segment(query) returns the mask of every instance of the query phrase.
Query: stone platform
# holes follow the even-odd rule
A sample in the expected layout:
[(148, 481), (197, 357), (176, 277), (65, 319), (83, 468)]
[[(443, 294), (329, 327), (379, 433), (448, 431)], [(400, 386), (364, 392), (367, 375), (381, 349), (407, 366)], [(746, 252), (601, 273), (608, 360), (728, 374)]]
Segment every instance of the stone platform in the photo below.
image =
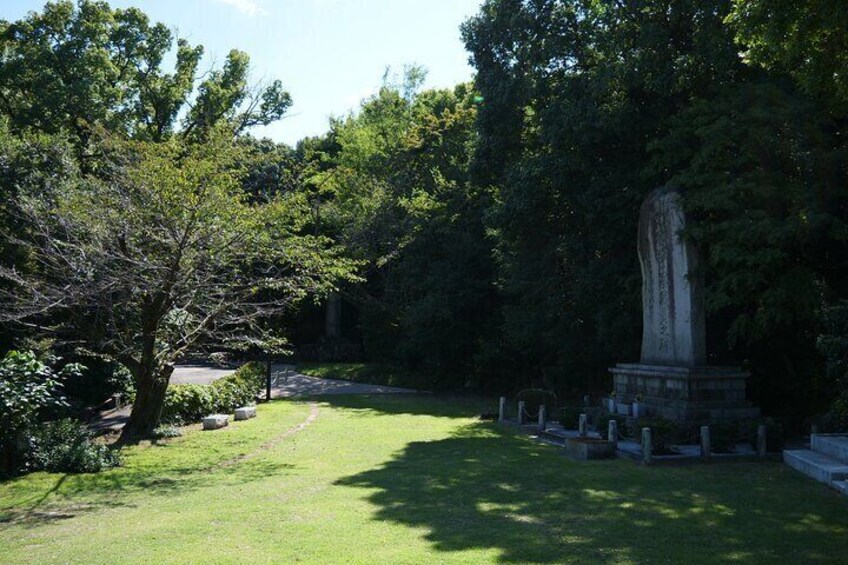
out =
[(618, 364), (609, 370), (613, 375), (615, 393), (617, 402), (627, 404), (634, 402), (640, 396), (640, 410), (644, 415), (659, 416), (682, 423), (703, 424), (712, 422), (749, 419), (759, 417), (760, 411), (746, 400), (746, 381), (749, 374), (736, 367), (698, 366), (670, 366), (635, 363), (631, 364)]
[(793, 468), (848, 495), (848, 434), (811, 434), (810, 449), (790, 450), (784, 450), (783, 455), (784, 462)]

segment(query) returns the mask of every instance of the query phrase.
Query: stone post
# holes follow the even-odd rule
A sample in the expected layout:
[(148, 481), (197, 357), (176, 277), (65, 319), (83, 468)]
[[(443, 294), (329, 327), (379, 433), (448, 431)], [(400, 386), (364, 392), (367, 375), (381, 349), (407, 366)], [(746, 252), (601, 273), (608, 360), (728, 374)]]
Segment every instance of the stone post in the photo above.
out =
[(546, 428), (546, 406), (542, 404), (539, 408), (538, 419), (538, 427), (539, 431), (544, 432)]
[(700, 455), (703, 461), (709, 461), (711, 456), (711, 445), (710, 430), (709, 426), (701, 426), (700, 431), (700, 439), (701, 453)]
[(504, 422), (506, 419), (506, 397), (501, 396), (499, 400), (499, 422)]
[(608, 441), (612, 443), (614, 449), (617, 449), (618, 431), (617, 420), (611, 418), (608, 422)]
[(114, 405), (114, 409), (118, 410), (122, 408), (121, 395), (120, 393), (116, 393), (112, 395), (113, 405)]
[(518, 404), (518, 421), (519, 425), (524, 424), (525, 422), (525, 401), (519, 401)]
[(651, 429), (648, 427), (644, 427), (642, 430), (642, 463), (647, 465), (651, 463), (652, 457), (652, 448)]
[(758, 426), (757, 433), (757, 453), (759, 457), (765, 457), (767, 450), (767, 431), (765, 425), (762, 424)]
[(584, 413), (579, 415), (579, 436), (584, 437), (587, 435), (588, 421), (587, 415)]
[(341, 322), (341, 317), (342, 301), (339, 293), (333, 292), (328, 296), (326, 304), (325, 321), (325, 337), (329, 340), (335, 340), (341, 338), (342, 329)]

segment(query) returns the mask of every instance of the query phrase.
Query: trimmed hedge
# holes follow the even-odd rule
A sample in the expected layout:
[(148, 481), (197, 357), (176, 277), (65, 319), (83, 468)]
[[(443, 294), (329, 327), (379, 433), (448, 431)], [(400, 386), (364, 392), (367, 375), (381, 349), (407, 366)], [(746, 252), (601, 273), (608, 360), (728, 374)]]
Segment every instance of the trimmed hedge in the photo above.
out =
[(525, 410), (532, 416), (537, 414), (541, 405), (545, 405), (548, 414), (552, 414), (556, 408), (557, 404), (557, 399), (556, 394), (551, 391), (544, 389), (532, 388), (519, 391), (517, 395), (517, 401), (525, 401)]
[(185, 384), (170, 386), (167, 392), (161, 421), (166, 424), (181, 425), (199, 421), (205, 416), (215, 413), (232, 413), (236, 408), (253, 403), (257, 394), (265, 385), (265, 368), (261, 363), (252, 362), (241, 367), (232, 374), (217, 380), (210, 385)]
[(652, 451), (656, 454), (660, 455), (672, 452), (678, 436), (678, 425), (674, 422), (658, 416), (648, 417), (638, 419), (635, 427), (635, 431), (638, 441), (641, 437), (641, 430), (645, 427), (651, 428), (651, 435)]
[(571, 406), (567, 406), (560, 409), (560, 423), (565, 429), (572, 430), (579, 428), (579, 418), (581, 413), (583, 413), (585, 409)]

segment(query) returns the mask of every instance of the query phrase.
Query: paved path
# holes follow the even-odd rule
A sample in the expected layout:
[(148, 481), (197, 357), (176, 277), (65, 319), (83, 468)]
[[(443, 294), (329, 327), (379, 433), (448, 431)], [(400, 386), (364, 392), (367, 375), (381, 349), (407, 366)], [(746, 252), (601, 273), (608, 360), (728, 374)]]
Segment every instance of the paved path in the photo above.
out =
[(232, 368), (221, 368), (216, 366), (197, 364), (176, 365), (169, 384), (210, 384), (216, 380), (233, 373), (236, 370)]
[[(357, 383), (348, 381), (313, 377), (295, 372), (293, 365), (276, 364), (271, 368), (274, 379), (272, 386), (272, 398), (285, 398), (305, 396), (313, 396), (347, 394), (382, 394), (415, 393), (415, 390), (395, 387)], [(285, 371), (290, 371), (286, 377)]]
[[(341, 380), (319, 378), (297, 373), (294, 365), (276, 364), (272, 367), (273, 382), (272, 387), (272, 399), (311, 396), (350, 394), (382, 394), (415, 393), (415, 390), (395, 387), (357, 383)], [(235, 369), (224, 369), (208, 365), (193, 364), (176, 366), (171, 378), (170, 384), (209, 384), (232, 373)], [(108, 410), (100, 413), (90, 425), (91, 429), (97, 432), (109, 429), (117, 431), (121, 429), (129, 419), (131, 406), (126, 406), (119, 410)]]

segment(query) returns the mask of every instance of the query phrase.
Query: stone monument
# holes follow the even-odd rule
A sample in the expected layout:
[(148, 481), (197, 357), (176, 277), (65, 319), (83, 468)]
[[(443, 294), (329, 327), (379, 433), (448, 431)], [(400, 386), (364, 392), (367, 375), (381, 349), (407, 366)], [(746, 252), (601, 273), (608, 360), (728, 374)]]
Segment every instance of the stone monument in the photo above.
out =
[(651, 192), (640, 209), (637, 246), (642, 276), (643, 331), (640, 363), (619, 364), (609, 370), (613, 375), (616, 400), (620, 406), (630, 404), (639, 399), (641, 414), (660, 416), (683, 423), (704, 423), (712, 421), (750, 418), (758, 416), (759, 410), (746, 401), (745, 384), (748, 374), (736, 367), (707, 366), (703, 285), (698, 272), (698, 250), (680, 237), (687, 223), (678, 192), (667, 186)]

